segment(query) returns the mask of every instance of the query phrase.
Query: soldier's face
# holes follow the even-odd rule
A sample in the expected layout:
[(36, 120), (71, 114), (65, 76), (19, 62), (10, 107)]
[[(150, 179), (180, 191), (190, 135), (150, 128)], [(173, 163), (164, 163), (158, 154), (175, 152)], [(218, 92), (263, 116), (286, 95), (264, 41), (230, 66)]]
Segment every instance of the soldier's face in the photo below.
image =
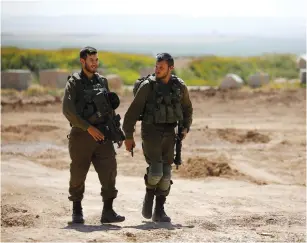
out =
[(169, 67), (167, 61), (163, 60), (164, 61), (156, 62), (155, 70), (155, 74), (158, 79), (162, 79), (168, 76), (171, 71), (173, 68), (174, 67)]
[(99, 63), (98, 54), (94, 54), (92, 55), (88, 55), (86, 59), (81, 59), (82, 65), (86, 71), (90, 72), (91, 73), (95, 73), (97, 70)]

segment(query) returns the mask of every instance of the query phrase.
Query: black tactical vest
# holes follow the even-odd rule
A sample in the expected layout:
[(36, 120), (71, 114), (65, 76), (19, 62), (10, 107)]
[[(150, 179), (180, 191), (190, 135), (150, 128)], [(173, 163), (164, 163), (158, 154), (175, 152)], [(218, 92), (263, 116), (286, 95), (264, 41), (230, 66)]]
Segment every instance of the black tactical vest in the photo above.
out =
[(79, 73), (75, 73), (71, 76), (76, 80), (77, 88), (77, 103), (76, 105), (77, 113), (81, 115), (82, 118), (88, 121), (93, 125), (103, 123), (108, 119), (108, 116), (112, 115), (114, 104), (112, 105), (110, 101), (110, 95), (105, 78), (104, 78), (97, 73), (95, 73), (96, 78), (93, 83), (87, 82), (81, 78)]
[(161, 84), (158, 82), (153, 80), (149, 81), (152, 88), (146, 104), (142, 119), (144, 123), (155, 124), (164, 124), (175, 123), (183, 120), (183, 113), (181, 104), (182, 94), (182, 81), (176, 77), (172, 75), (170, 91), (166, 94), (161, 91)]

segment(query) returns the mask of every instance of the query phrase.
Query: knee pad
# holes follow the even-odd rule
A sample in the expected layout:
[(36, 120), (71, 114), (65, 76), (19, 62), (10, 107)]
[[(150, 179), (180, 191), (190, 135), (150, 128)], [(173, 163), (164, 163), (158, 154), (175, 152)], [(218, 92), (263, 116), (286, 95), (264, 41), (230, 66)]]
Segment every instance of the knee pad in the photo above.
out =
[(158, 182), (159, 182), (161, 177), (159, 176), (153, 176), (155, 177), (150, 176), (150, 178), (146, 173), (144, 176), (144, 181), (147, 188), (151, 189), (155, 189), (157, 186)]
[(148, 181), (147, 181), (149, 185), (153, 186), (157, 186), (161, 179), (161, 176), (157, 175), (157, 176), (150, 175), (149, 177), (148, 175)]
[[(171, 179), (168, 184), (168, 186), (165, 190), (165, 187), (161, 187), (160, 184), (158, 188), (157, 186), (156, 194), (154, 195), (158, 196), (160, 195), (167, 196), (168, 196), (170, 192), (171, 186), (173, 183), (173, 182)], [(166, 187), (166, 184), (165, 185)]]
[(167, 191), (169, 188), (171, 184), (171, 180), (170, 177), (165, 177), (163, 176), (159, 182), (158, 187), (161, 191)]

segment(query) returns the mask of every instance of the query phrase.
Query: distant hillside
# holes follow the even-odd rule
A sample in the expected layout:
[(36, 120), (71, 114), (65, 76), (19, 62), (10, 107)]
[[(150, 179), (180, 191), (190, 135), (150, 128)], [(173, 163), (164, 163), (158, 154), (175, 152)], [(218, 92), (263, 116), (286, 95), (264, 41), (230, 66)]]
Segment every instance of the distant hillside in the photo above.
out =
[[(252, 74), (259, 71), (267, 72), (273, 79), (280, 77), (291, 79), (298, 78), (298, 71), (296, 67), (296, 55), (290, 54), (269, 54), (263, 55), (247, 57), (231, 56), (233, 57), (223, 57), (211, 55), (191, 58), (190, 62), (186, 59), (178, 61), (180, 68), (175, 69), (176, 74), (183, 78), (188, 85), (217, 85), (227, 73), (235, 73), (241, 76), (245, 80)], [(1, 66), (2, 70), (9, 69), (29, 69), (38, 76), (41, 69), (62, 68), (70, 70), (81, 68), (78, 57), (79, 49), (41, 50), (43, 49), (28, 49), (10, 48), (2, 47), (1, 51), (2, 53)], [(119, 53), (100, 51), (99, 55), (101, 62), (101, 67), (105, 69), (105, 74), (111, 73), (120, 75), (125, 84), (131, 84), (138, 78), (141, 69), (155, 66), (155, 59), (151, 56), (136, 54)]]

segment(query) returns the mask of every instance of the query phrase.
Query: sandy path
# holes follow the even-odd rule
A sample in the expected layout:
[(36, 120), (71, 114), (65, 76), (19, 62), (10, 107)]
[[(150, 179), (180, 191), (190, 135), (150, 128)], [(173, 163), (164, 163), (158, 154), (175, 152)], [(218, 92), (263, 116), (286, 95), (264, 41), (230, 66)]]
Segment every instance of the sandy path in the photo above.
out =
[[(2, 115), (1, 187), (2, 191), (1, 211), (1, 241), (27, 241), (96, 242), (119, 241), (123, 242), (166, 241), (236, 241), (253, 242), (274, 241), (283, 242), (298, 241), (305, 242), (306, 210), (306, 164), (305, 95), (301, 90), (296, 93), (277, 93), (252, 95), (248, 100), (245, 95), (233, 93), (209, 95), (205, 93), (195, 93), (191, 94), (195, 108), (195, 118), (191, 132), (184, 143), (183, 157), (185, 161), (178, 171), (174, 169), (174, 183), (166, 204), (166, 211), (172, 218), (172, 223), (163, 223), (157, 224), (142, 218), (140, 211), (144, 193), (143, 176), (145, 165), (139, 142), (139, 125), (136, 135), (138, 146), (133, 160), (123, 149), (118, 150), (118, 171), (117, 184), (119, 195), (115, 202), (117, 212), (126, 216), (126, 221), (122, 223), (102, 226), (99, 222), (102, 204), (99, 194), (100, 187), (97, 175), (92, 167), (87, 177), (85, 197), (83, 203), (86, 224), (77, 226), (67, 224), (71, 219), (71, 204), (67, 199), (69, 171), (69, 160), (66, 135), (70, 129), (67, 122), (61, 114), (59, 105), (50, 106), (42, 116), (42, 107), (26, 107), (21, 113), (19, 108), (13, 110), (6, 106)], [(124, 98), (120, 112), (122, 117), (129, 103), (129, 98)], [(289, 100), (289, 95), (296, 97)]]

